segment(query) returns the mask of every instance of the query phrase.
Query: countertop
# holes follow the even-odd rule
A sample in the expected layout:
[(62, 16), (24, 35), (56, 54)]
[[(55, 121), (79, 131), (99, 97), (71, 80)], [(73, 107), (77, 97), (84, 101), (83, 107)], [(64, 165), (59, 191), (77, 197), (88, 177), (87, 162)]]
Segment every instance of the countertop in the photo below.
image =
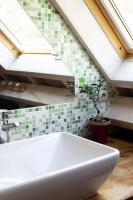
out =
[(112, 137), (109, 137), (107, 145), (118, 149), (119, 149), (120, 153), (120, 159), (118, 163), (111, 176), (99, 190), (97, 194), (93, 196), (86, 199), (87, 200), (123, 200), (133, 197), (133, 143), (131, 142), (116, 138)]

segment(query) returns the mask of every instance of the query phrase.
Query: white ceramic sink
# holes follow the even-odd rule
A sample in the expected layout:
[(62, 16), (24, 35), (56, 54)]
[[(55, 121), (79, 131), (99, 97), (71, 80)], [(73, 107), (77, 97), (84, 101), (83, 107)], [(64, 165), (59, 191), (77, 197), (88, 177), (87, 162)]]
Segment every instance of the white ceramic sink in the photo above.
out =
[(100, 186), (103, 184), (114, 168), (119, 157), (119, 151), (115, 149), (90, 141), (68, 133), (55, 133), (44, 136), (39, 136), (34, 138), (28, 139), (23, 140), (0, 145), (0, 200), (77, 200), (84, 199), (96, 193)]

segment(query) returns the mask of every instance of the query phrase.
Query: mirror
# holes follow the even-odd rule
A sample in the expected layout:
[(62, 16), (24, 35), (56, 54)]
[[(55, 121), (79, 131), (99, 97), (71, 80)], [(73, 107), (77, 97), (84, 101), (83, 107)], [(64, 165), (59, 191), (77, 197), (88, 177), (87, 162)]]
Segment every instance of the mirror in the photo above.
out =
[[(1, 78), (0, 81), (0, 109), (6, 109), (10, 110), (15, 109), (24, 108), (36, 106), (48, 105), (53, 104), (57, 104), (71, 102), (74, 100), (74, 81), (67, 81), (42, 78), (37, 78), (33, 77), (29, 79), (29, 78), (22, 76), (8, 75), (3, 73)], [(32, 80), (31, 82), (28, 80)]]

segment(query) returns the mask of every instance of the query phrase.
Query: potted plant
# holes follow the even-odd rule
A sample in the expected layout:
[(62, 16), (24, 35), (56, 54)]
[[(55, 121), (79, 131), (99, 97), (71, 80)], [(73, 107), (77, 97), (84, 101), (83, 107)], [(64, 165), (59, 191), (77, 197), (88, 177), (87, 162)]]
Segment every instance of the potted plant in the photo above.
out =
[(92, 139), (97, 142), (102, 143), (106, 143), (107, 141), (108, 129), (108, 125), (112, 124), (111, 123), (111, 120), (107, 118), (103, 117), (103, 115), (100, 111), (99, 106), (100, 101), (103, 100), (107, 99), (106, 94), (107, 96), (106, 88), (104, 86), (104, 81), (102, 80), (98, 80), (95, 82), (89, 85), (85, 83), (85, 79), (84, 78), (80, 78), (80, 92), (89, 94), (90, 99), (93, 101), (94, 107), (95, 108), (97, 113), (95, 117), (91, 118), (90, 117), (89, 123), (91, 127), (92, 133)]

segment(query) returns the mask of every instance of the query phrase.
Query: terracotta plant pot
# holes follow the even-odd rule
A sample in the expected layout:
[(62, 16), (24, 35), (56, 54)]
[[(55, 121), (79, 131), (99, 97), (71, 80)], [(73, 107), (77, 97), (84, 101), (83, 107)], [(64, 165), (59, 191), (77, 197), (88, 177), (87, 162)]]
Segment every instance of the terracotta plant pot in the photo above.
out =
[(89, 123), (91, 127), (92, 135), (92, 139), (97, 142), (104, 144), (107, 142), (108, 132), (108, 127), (111, 123), (111, 120), (107, 118), (102, 118), (105, 120), (101, 121), (96, 121), (96, 119), (94, 118), (90, 118)]

